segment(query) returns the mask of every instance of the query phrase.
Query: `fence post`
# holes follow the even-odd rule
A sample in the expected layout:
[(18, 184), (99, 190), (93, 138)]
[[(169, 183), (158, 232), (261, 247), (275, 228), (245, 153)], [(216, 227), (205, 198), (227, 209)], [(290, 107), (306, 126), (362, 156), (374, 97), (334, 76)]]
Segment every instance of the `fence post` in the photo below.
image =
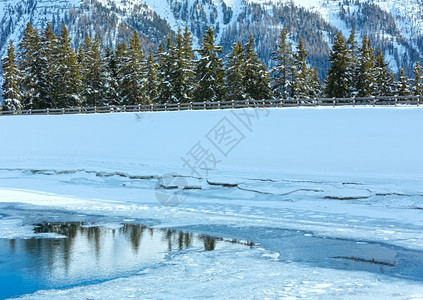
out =
[(123, 112), (126, 112), (126, 105), (124, 105), (123, 108)]
[(97, 106), (94, 106), (94, 113), (97, 113)]
[(419, 95), (417, 99), (417, 106), (420, 106), (420, 98), (423, 96)]
[(141, 104), (138, 104), (138, 112), (141, 112)]
[(376, 99), (377, 98), (373, 97), (373, 107), (375, 107), (376, 103)]
[(46, 114), (49, 115), (49, 108), (46, 109)]
[(219, 100), (218, 103), (218, 109), (221, 109), (221, 104)]
[(355, 96), (353, 96), (352, 99), (352, 103), (353, 107), (355, 107), (356, 101)]
[(32, 112), (32, 109), (29, 109), (29, 113), (31, 116)]
[(205, 100), (203, 106), (204, 104), (204, 110), (207, 110), (207, 106), (206, 108), (207, 105)]
[(230, 101), (232, 102), (232, 109), (236, 108), (235, 107), (235, 101), (234, 100)]
[(187, 109), (192, 110), (193, 108), (192, 101), (190, 102), (189, 103), (189, 108)]
[(178, 102), (178, 111), (182, 110), (181, 109), (180, 102)]
[(397, 103), (398, 99), (396, 94), (394, 97), (394, 106), (397, 106)]
[(335, 109), (336, 105), (336, 99), (334, 96), (333, 101), (333, 106)]

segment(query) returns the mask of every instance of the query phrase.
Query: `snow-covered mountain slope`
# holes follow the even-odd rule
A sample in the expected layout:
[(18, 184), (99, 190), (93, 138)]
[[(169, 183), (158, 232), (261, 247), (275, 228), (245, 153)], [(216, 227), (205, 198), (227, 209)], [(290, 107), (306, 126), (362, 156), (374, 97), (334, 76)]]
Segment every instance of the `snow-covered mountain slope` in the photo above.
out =
[(346, 36), (354, 26), (358, 35), (367, 34), (371, 39), (375, 47), (381, 47), (390, 62), (391, 67), (395, 72), (402, 64), (410, 74), (415, 60), (421, 60), (423, 51), (423, 18), (421, 2), (417, 0), (359, 0), (355, 1), (345, 0), (293, 0), (120, 0), (63, 0), (59, 1), (45, 0), (6, 0), (0, 2), (0, 55), (4, 55), (8, 40), (12, 39), (18, 42), (26, 22), (31, 22), (41, 30), (47, 21), (52, 23), (54, 28), (58, 33), (63, 23), (68, 26), (75, 45), (79, 45), (87, 32), (98, 32), (105, 43), (111, 45), (129, 38), (134, 28), (140, 32), (144, 48), (151, 49), (164, 42), (168, 33), (175, 32), (180, 27), (188, 26), (194, 36), (195, 45), (199, 45), (203, 33), (209, 25), (216, 30), (217, 40), (224, 48), (225, 53), (229, 52), (233, 42), (239, 40), (246, 42), (251, 33), (255, 39), (257, 51), (262, 59), (270, 66), (272, 53), (275, 49), (277, 36), (282, 27), (286, 26), (291, 33), (290, 37), (295, 43), (301, 37), (309, 54), (309, 62), (317, 67), (322, 78), (328, 67), (327, 58), (334, 35), (339, 29)]

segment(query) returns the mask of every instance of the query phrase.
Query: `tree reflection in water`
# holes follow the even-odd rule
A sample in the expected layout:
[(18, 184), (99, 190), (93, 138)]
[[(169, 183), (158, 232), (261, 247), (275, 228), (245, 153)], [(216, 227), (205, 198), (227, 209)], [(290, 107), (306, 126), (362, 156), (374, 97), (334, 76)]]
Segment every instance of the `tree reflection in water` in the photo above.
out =
[[(167, 250), (182, 250), (194, 246), (203, 245), (205, 251), (211, 251), (215, 249), (217, 240), (222, 240), (211, 236), (197, 235), (192, 233), (179, 231), (174, 229), (156, 229), (138, 224), (124, 224), (120, 229), (110, 229), (98, 226), (86, 224), (78, 222), (70, 222), (66, 223), (47, 223), (37, 224), (34, 230), (37, 233), (54, 233), (66, 236), (64, 239), (33, 239), (25, 240), (25, 247), (27, 252), (35, 256), (46, 255), (50, 270), (59, 257), (63, 260), (63, 264), (67, 274), (74, 255), (80, 255), (82, 250), (81, 247), (86, 244), (90, 245), (91, 249), (90, 253), (83, 254), (88, 255), (94, 254), (96, 262), (100, 262), (105, 248), (116, 242), (122, 243), (122, 237), (129, 243), (134, 254), (154, 248), (157, 251), (162, 253)], [(14, 241), (10, 240), (10, 250), (15, 248)], [(147, 235), (143, 234), (148, 231)], [(112, 248), (120, 248), (115, 246)]]
[[(34, 232), (39, 234), (44, 233), (53, 233), (61, 235), (60, 237), (6, 240), (0, 240), (0, 257), (4, 258), (7, 264), (0, 264), (0, 298), (7, 298), (34, 292), (41, 289), (48, 289), (61, 288), (103, 281), (129, 274), (135, 274), (144, 268), (152, 266), (169, 259), (168, 251), (182, 251), (188, 248), (197, 250), (210, 251), (216, 249), (221, 240), (213, 237), (186, 232), (174, 229), (159, 229), (137, 224), (125, 224), (102, 227), (98, 225), (76, 222), (66, 222), (64, 223), (44, 223), (35, 225)], [(22, 278), (18, 281), (13, 281), (12, 278)]]

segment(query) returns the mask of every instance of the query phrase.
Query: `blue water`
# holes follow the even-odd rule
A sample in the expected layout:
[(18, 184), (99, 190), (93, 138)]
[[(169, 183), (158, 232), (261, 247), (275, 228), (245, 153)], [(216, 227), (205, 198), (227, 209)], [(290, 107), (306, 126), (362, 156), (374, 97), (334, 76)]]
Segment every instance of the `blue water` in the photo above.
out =
[(144, 268), (153, 266), (167, 260), (170, 252), (178, 251), (192, 247), (210, 252), (221, 240), (211, 237), (165, 229), (153, 229), (145, 226), (133, 224), (127, 224), (118, 229), (110, 229), (99, 227), (84, 227), (82, 223), (56, 223), (54, 224), (44, 224), (35, 230), (40, 233), (49, 232), (58, 233), (68, 238), (42, 239), (20, 239), (12, 240), (0, 239), (0, 298), (7, 298), (35, 292), (42, 289), (63, 288), (94, 283), (137, 273)]
[[(0, 240), (0, 299), (14, 297), (44, 289), (57, 289), (90, 284), (135, 274), (149, 267), (155, 267), (172, 259), (170, 253), (192, 249), (204, 251), (212, 251), (222, 243), (232, 241), (239, 244), (239, 240), (255, 241), (262, 247), (280, 253), (279, 260), (283, 262), (293, 261), (320, 267), (348, 270), (359, 270), (415, 280), (423, 281), (423, 252), (411, 250), (387, 244), (343, 239), (337, 239), (314, 236), (309, 232), (271, 228), (247, 227), (235, 227), (219, 225), (204, 225), (184, 227), (179, 230), (156, 229), (136, 224), (124, 224), (122, 228), (110, 229), (96, 226), (92, 226), (79, 222), (71, 223), (44, 223), (34, 229), (38, 233), (57, 233), (67, 238)], [(246, 247), (253, 244), (246, 242)], [(223, 238), (216, 238), (212, 236), (219, 236)]]
[(279, 260), (283, 262), (293, 261), (319, 267), (331, 268), (345, 270), (357, 270), (420, 281), (423, 281), (423, 251), (412, 250), (388, 244), (369, 241), (363, 241), (315, 236), (310, 232), (274, 228), (248, 227), (236, 227), (221, 225), (198, 225), (178, 228), (185, 231), (214, 235), (226, 238), (233, 238), (252, 241), (269, 250), (275, 251), (280, 254)]

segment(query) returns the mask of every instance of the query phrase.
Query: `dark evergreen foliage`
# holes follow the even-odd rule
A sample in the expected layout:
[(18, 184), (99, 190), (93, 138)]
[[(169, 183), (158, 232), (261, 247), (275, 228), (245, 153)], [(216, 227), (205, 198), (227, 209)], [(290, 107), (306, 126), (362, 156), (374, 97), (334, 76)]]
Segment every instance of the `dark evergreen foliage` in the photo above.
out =
[(203, 42), (201, 47), (198, 51), (200, 57), (196, 66), (196, 78), (197, 83), (195, 91), (195, 101), (220, 101), (225, 99), (224, 74), (222, 58), (219, 57), (222, 52), (222, 47), (215, 44), (214, 35), (215, 33), (210, 26), (203, 37)]
[[(13, 43), (9, 45), (8, 53), (3, 62), (4, 77), (3, 96), (6, 101), (5, 109), (16, 109), (59, 108), (85, 106), (130, 105), (162, 103), (184, 103), (195, 101), (252, 100), (278, 98), (310, 99), (321, 96), (322, 89), (326, 97), (379, 96), (422, 94), (422, 70), (418, 61), (414, 68), (414, 79), (410, 81), (403, 67), (397, 83), (386, 62), (381, 48), (375, 53), (369, 39), (364, 35), (359, 49), (353, 30), (347, 42), (340, 32), (336, 35), (329, 59), (330, 65), (323, 88), (320, 82), (317, 69), (310, 65), (309, 55), (301, 37), (294, 51), (287, 31), (284, 27), (280, 32), (276, 50), (273, 54), (275, 63), (270, 76), (256, 51), (254, 36), (250, 35), (248, 42), (243, 45), (240, 41), (232, 45), (232, 52), (224, 57), (221, 46), (216, 45), (214, 31), (210, 26), (204, 34), (201, 48), (197, 50), (192, 49), (192, 35), (188, 29), (178, 31), (175, 40), (169, 33), (166, 48), (160, 46), (154, 56), (152, 51), (145, 59), (140, 37), (135, 30), (128, 46), (125, 42), (117, 44), (115, 49), (103, 45), (98, 34), (92, 40), (89, 35), (85, 36), (83, 45), (77, 51), (73, 49), (67, 28), (63, 26), (60, 34), (56, 36), (53, 30), (53, 25), (48, 23), (40, 35), (28, 22), (16, 58)], [(199, 57), (196, 61), (194, 51), (198, 52)]]
[(325, 95), (328, 97), (335, 97), (339, 98), (346, 97), (348, 94), (349, 85), (348, 84), (348, 71), (350, 63), (349, 54), (345, 39), (339, 31), (335, 38), (333, 47), (331, 51), (329, 60), (331, 65), (326, 78), (325, 83)]
[(2, 60), (3, 72), (3, 77), (4, 79), (2, 88), (3, 90), (3, 96), (5, 103), (3, 109), (6, 110), (20, 110), (22, 107), (21, 103), (22, 95), (20, 90), (19, 85), (21, 81), (21, 75), (16, 62), (15, 49), (12, 41), (10, 41), (6, 57)]

